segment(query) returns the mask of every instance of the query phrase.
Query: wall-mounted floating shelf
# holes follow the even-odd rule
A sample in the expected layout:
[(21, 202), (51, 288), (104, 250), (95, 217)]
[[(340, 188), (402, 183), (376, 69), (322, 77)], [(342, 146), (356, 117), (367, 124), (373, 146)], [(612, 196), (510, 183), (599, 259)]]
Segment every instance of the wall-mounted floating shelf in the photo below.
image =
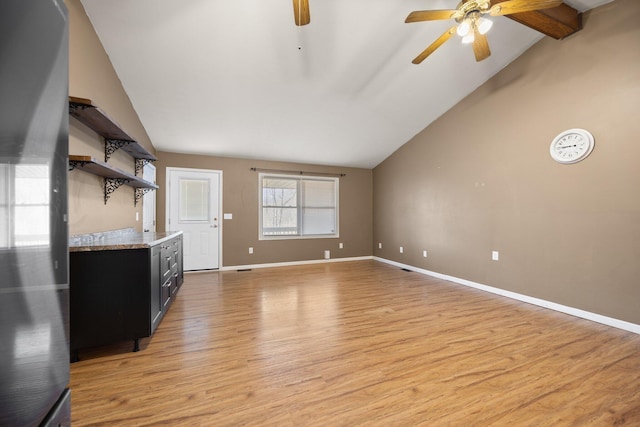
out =
[[(77, 168), (104, 178), (104, 200), (106, 204), (111, 194), (122, 185), (127, 185), (135, 188), (134, 195), (134, 207), (146, 192), (160, 188), (155, 184), (139, 178), (138, 175), (146, 164), (157, 160), (157, 158), (131, 137), (105, 113), (93, 104), (90, 99), (74, 97), (69, 96), (69, 114), (104, 138), (105, 142), (105, 159), (103, 163), (90, 156), (70, 155), (69, 160), (70, 171)], [(110, 157), (119, 148), (134, 158), (134, 176), (128, 173), (107, 164)]]
[(74, 97), (69, 96), (69, 114), (74, 117), (94, 131), (105, 139), (105, 162), (108, 162), (112, 154), (119, 149), (121, 149), (133, 157), (135, 162), (135, 176), (139, 173), (146, 164), (158, 160), (155, 156), (149, 152), (141, 145), (130, 136), (104, 112), (94, 105), (90, 99)]
[(73, 155), (69, 155), (69, 162), (70, 170), (78, 169), (104, 178), (104, 200), (106, 204), (111, 194), (122, 185), (127, 185), (134, 188), (134, 207), (138, 201), (146, 192), (159, 188), (158, 185), (113, 167), (90, 156)]

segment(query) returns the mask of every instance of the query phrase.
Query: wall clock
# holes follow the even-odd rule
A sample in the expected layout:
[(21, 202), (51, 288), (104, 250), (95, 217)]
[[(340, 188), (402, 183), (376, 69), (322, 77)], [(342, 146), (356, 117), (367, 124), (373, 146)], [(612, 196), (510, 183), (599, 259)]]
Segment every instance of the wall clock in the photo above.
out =
[(556, 161), (563, 164), (570, 164), (579, 162), (588, 156), (594, 148), (594, 138), (591, 133), (583, 129), (569, 129), (558, 134), (551, 143), (550, 148), (550, 156)]

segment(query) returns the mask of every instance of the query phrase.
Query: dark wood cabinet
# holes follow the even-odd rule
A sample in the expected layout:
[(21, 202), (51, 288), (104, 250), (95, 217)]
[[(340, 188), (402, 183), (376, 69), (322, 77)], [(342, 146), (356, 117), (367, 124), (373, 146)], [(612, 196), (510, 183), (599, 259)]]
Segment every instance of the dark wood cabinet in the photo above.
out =
[(183, 281), (183, 269), (182, 238), (175, 238), (151, 248), (151, 267), (152, 271), (151, 286), (151, 317), (152, 331), (154, 331), (171, 303)]
[(70, 329), (72, 360), (77, 360), (79, 349), (115, 343), (126, 340), (134, 340), (134, 351), (139, 351), (139, 339), (152, 336), (174, 299), (183, 282), (182, 259), (182, 234), (178, 234), (144, 247), (117, 249), (74, 251), (70, 252), (70, 298), (71, 324)]

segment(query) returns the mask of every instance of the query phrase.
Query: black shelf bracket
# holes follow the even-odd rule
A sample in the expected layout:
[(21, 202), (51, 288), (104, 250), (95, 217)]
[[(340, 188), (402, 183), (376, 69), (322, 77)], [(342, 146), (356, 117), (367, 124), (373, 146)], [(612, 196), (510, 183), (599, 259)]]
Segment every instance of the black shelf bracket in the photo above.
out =
[(134, 143), (134, 141), (119, 140), (109, 139), (105, 138), (105, 162), (108, 162), (112, 154), (124, 146)]
[(73, 171), (76, 167), (80, 167), (81, 168), (86, 164), (89, 162), (81, 161), (69, 160), (68, 163), (68, 171)]
[(128, 183), (130, 180), (122, 178), (105, 178), (104, 187), (104, 201), (106, 205), (109, 198), (112, 193), (118, 188), (122, 185)]
[(152, 188), (135, 188), (134, 199), (134, 207), (137, 206), (137, 202), (147, 193), (150, 191), (155, 190)]
[(145, 166), (150, 163), (154, 162), (155, 161), (151, 159), (141, 158), (135, 158), (135, 175), (138, 176), (138, 173), (143, 171), (144, 166)]
[(69, 114), (73, 115), (77, 115), (77, 111), (83, 111), (88, 108), (91, 108), (91, 106), (81, 104), (72, 102), (69, 102)]

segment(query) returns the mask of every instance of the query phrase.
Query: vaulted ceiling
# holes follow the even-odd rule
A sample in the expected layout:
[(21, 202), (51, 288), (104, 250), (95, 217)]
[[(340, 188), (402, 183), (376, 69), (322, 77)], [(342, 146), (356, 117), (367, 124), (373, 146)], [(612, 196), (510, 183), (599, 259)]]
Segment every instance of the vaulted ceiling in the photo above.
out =
[[(462, 45), (456, 35), (418, 66), (410, 61), (455, 22), (439, 21), (404, 24), (405, 17), (413, 10), (456, 8), (457, 0), (309, 0), (311, 24), (295, 26), (292, 0), (81, 0), (89, 17), (155, 148), (163, 151), (331, 165), (372, 168), (543, 37), (544, 35), (506, 17), (494, 17), (494, 26), (487, 35), (492, 55), (482, 62), (476, 62), (470, 45)], [(565, 0), (566, 4), (582, 12), (611, 0)]]

